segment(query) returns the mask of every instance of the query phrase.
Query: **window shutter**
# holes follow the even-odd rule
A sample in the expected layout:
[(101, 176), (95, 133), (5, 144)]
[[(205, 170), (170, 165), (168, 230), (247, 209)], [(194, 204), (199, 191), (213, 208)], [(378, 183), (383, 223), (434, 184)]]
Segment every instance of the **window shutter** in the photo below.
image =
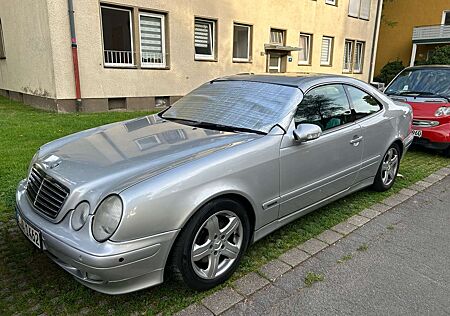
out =
[(368, 19), (370, 18), (370, 14), (371, 0), (361, 0), (360, 17), (360, 18), (369, 20)]
[(329, 38), (324, 38), (322, 39), (321, 56), (321, 64), (325, 64), (326, 65), (330, 64), (330, 53), (331, 39)]
[(348, 15), (354, 17), (359, 17), (360, 5), (361, 1), (366, 1), (364, 0), (350, 0), (349, 5), (349, 11)]
[(212, 22), (200, 20), (195, 20), (194, 41), (195, 51), (197, 55), (212, 56), (212, 49), (213, 45), (212, 40), (212, 35), (213, 29)]
[(163, 25), (162, 24), (163, 18), (158, 16), (141, 15), (140, 19), (141, 53), (142, 63), (159, 64), (164, 64), (163, 29)]

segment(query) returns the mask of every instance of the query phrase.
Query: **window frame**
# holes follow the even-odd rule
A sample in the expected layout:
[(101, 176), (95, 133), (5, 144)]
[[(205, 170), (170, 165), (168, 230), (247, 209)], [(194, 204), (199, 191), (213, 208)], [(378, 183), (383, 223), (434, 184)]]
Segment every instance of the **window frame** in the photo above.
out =
[[(333, 62), (333, 57), (334, 41), (334, 37), (330, 36), (326, 36), (324, 35), (322, 36), (321, 47), (320, 62), (320, 66), (332, 67)], [(326, 63), (322, 61), (322, 59), (323, 43), (324, 39), (328, 39), (330, 44), (329, 45), (329, 49), (328, 58)]]
[[(311, 87), (304, 92), (304, 96), (305, 96), (313, 90), (317, 88), (335, 85), (339, 85), (343, 88), (347, 102), (348, 102), (349, 108), (352, 113), (351, 117), (352, 117), (351, 121), (341, 125), (333, 127), (329, 129), (322, 130), (322, 135), (328, 134), (356, 124), (356, 120), (354, 115), (353, 114), (353, 107), (351, 101), (349, 97), (349, 94), (346, 88), (347, 83), (339, 82), (328, 82), (326, 83), (321, 83)], [(295, 129), (296, 126), (295, 121), (295, 114), (297, 110), (298, 109), (296, 109), (293, 114), (292, 120), (291, 124), (292, 123)], [(376, 100), (380, 103), (378, 99)], [(302, 103), (300, 102), (299, 106)], [(349, 85), (352, 86), (354, 85)], [(303, 98), (302, 101), (303, 103)], [(381, 111), (377, 112), (378, 113)]]
[[(133, 8), (117, 7), (106, 4), (100, 4), (101, 28), (102, 39), (103, 53), (103, 63), (104, 67), (117, 67), (121, 68), (134, 67), (136, 66), (135, 54), (134, 41), (133, 16)], [(106, 52), (103, 33), (103, 24), (102, 9), (104, 8), (114, 10), (123, 11), (128, 12), (129, 16), (130, 37), (131, 57), (131, 63), (106, 63), (105, 52)]]
[[(167, 68), (166, 47), (166, 35), (165, 37), (166, 29), (166, 18), (165, 14), (161, 13), (157, 13), (144, 11), (138, 11), (138, 17), (139, 21), (138, 22), (139, 27), (138, 32), (139, 41), (140, 59), (140, 67), (150, 69), (158, 69)], [(150, 63), (142, 61), (142, 49), (141, 26), (141, 16), (144, 16), (156, 18), (160, 18), (161, 22), (161, 45), (162, 63)]]
[(313, 34), (309, 33), (304, 33), (300, 32), (299, 37), (299, 41), (302, 36), (309, 38), (308, 39), (308, 44), (307, 59), (306, 61), (300, 60), (299, 55), (300, 57), (300, 53), (299, 51), (298, 61), (298, 65), (303, 65), (301, 66), (307, 65), (311, 65), (312, 63), (312, 50)]
[[(242, 63), (248, 63), (252, 62), (252, 57), (251, 50), (252, 50), (251, 46), (252, 42), (252, 25), (237, 22), (233, 22), (233, 37), (232, 56), (232, 60), (233, 62)], [(246, 27), (248, 36), (247, 43), (247, 58), (244, 58), (234, 57), (234, 34), (235, 26), (244, 27)]]
[[(285, 29), (273, 28), (271, 26), (269, 36), (269, 43), (271, 44), (280, 45), (284, 46), (286, 42), (286, 31)], [(281, 35), (281, 42), (276, 42), (272, 41), (272, 32), (279, 32)]]
[[(352, 73), (353, 71), (354, 62), (355, 50), (355, 40), (345, 39), (344, 46), (344, 50), (343, 69), (343, 73)], [(346, 53), (346, 46), (349, 42), (350, 46), (350, 57), (349, 68), (346, 68), (346, 57), (348, 57)]]
[(0, 48), (1, 46), (0, 53), (0, 60), (2, 59), (6, 59), (6, 51), (4, 43), (4, 39), (3, 32), (2, 21), (0, 17)]
[(335, 6), (337, 7), (337, 2), (339, 1), (335, 0), (325, 0), (325, 4)]
[[(353, 67), (353, 73), (358, 74), (362, 74), (363, 72), (364, 64), (365, 46), (365, 42), (363, 41), (355, 41), (354, 48)], [(359, 44), (361, 47), (360, 61), (359, 65), (359, 69), (355, 69), (357, 68), (355, 66), (358, 64), (356, 58), (357, 58), (358, 46)]]
[(450, 19), (450, 10), (443, 10), (442, 16), (441, 25), (450, 25), (450, 24), (445, 24), (445, 21), (448, 14)]
[[(217, 19), (199, 17), (195, 16), (194, 19), (194, 60), (199, 61), (217, 61), (216, 45), (217, 37)], [(197, 21), (203, 22), (206, 23), (210, 23), (211, 27), (211, 35), (210, 39), (211, 43), (211, 55), (201, 54), (197, 54), (195, 50), (195, 25)]]
[[(366, 21), (370, 21), (371, 10), (371, 6), (372, 4), (371, 0), (355, 0), (353, 1), (358, 1), (359, 5), (358, 8), (358, 13), (355, 15), (351, 14), (350, 12), (350, 8), (352, 0), (349, 0), (349, 4), (348, 11), (347, 15), (350, 17), (363, 20)], [(361, 16), (361, 12), (363, 5), (363, 1), (369, 1), (368, 14), (368, 16), (367, 17), (363, 17)]]
[[(354, 122), (359, 122), (363, 120), (370, 119), (372, 116), (379, 115), (382, 113), (385, 107), (383, 102), (377, 97), (363, 88), (360, 87), (352, 84), (346, 83), (342, 83), (342, 85), (347, 95), (348, 100), (354, 117)], [(356, 113), (350, 93), (348, 90), (348, 87), (351, 87), (361, 91), (370, 96), (377, 101), (378, 104), (380, 108), (380, 110), (358, 119), (356, 117)]]

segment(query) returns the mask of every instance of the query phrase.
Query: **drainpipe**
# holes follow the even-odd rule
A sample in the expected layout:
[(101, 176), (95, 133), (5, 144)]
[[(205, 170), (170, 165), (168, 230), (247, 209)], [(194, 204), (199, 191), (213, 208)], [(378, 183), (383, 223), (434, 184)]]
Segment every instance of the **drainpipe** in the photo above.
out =
[(68, 9), (70, 26), (71, 38), (71, 42), (73, 62), (74, 75), (76, 95), (76, 110), (79, 112), (81, 104), (81, 94), (80, 81), (78, 61), (78, 56), (77, 41), (76, 36), (74, 19), (73, 0), (68, 0)]
[(371, 54), (371, 63), (369, 71), (369, 83), (373, 82), (374, 72), (375, 69), (376, 55), (378, 43), (379, 31), (380, 31), (381, 17), (383, 2), (383, 0), (378, 0), (377, 9), (376, 19), (375, 24), (375, 28), (373, 38), (373, 42)]

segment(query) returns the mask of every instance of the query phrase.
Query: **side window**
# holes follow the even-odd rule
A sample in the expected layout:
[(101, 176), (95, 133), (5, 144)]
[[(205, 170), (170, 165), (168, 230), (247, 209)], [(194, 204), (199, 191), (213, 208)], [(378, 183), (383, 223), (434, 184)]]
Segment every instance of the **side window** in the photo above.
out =
[(350, 86), (346, 86), (348, 92), (356, 115), (356, 119), (359, 119), (381, 110), (381, 107), (379, 103), (375, 98), (361, 90), (357, 88)]
[(296, 126), (302, 123), (309, 123), (318, 125), (323, 130), (327, 130), (353, 121), (353, 117), (343, 85), (326, 85), (314, 89), (307, 93), (298, 107), (294, 118)]

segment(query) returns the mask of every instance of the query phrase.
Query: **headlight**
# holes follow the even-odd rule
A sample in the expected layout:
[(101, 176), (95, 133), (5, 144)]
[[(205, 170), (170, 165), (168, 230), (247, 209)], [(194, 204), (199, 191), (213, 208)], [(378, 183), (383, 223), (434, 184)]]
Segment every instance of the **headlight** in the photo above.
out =
[(88, 203), (86, 202), (81, 202), (73, 211), (71, 217), (71, 225), (73, 229), (77, 231), (81, 229), (83, 227), (87, 220), (89, 215), (90, 207)]
[(435, 116), (438, 117), (442, 116), (446, 116), (450, 115), (450, 107), (441, 107), (435, 112)]
[(123, 209), (123, 205), (121, 200), (119, 196), (115, 195), (111, 195), (103, 200), (98, 207), (94, 215), (92, 232), (94, 237), (97, 241), (102, 242), (110, 238), (117, 228), (120, 222), (122, 215)]

